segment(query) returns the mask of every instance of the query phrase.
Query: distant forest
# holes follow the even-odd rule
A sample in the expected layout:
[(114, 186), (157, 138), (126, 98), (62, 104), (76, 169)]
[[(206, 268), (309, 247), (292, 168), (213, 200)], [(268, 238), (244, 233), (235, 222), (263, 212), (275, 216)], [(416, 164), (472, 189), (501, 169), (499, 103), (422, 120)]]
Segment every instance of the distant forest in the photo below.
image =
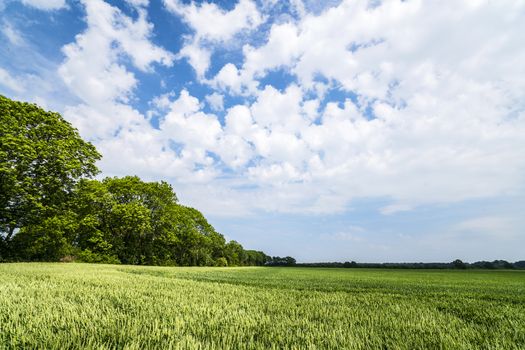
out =
[(310, 263), (305, 263), (295, 264), (299, 267), (316, 267), (339, 268), (380, 268), (403, 269), (525, 269), (525, 261), (509, 262), (504, 260), (484, 261), (480, 261), (472, 263), (464, 262), (458, 259), (457, 259), (449, 263), (441, 263), (437, 262), (431, 263), (358, 263), (354, 261), (348, 262), (332, 262)]
[(261, 251), (247, 250), (237, 241), (226, 242), (224, 236), (215, 230), (198, 210), (180, 204), (171, 185), (166, 182), (145, 182), (136, 176), (110, 177), (100, 180), (92, 179), (100, 172), (95, 163), (102, 157), (92, 144), (83, 140), (75, 129), (57, 113), (45, 111), (33, 104), (14, 101), (0, 95), (0, 261), (73, 261), (151, 265), (210, 266), (285, 265), (296, 263), (293, 258), (270, 257)]

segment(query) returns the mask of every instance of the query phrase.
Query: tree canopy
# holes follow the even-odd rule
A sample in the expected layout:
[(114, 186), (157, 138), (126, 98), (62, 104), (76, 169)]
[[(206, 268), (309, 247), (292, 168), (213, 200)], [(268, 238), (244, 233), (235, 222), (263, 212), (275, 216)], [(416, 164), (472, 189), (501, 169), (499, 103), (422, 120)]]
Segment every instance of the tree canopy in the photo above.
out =
[(83, 140), (75, 129), (57, 113), (45, 111), (33, 104), (18, 102), (0, 96), (0, 239), (3, 247), (13, 238), (15, 231), (27, 225), (42, 222), (49, 216), (59, 211), (68, 200), (75, 186), (81, 178), (95, 175), (98, 171), (95, 163), (101, 156), (92, 144)]
[(236, 241), (226, 242), (225, 238), (213, 228), (199, 210), (179, 204), (172, 186), (166, 182), (145, 182), (136, 176), (110, 177), (98, 181), (92, 178), (99, 172), (95, 163), (101, 156), (93, 145), (81, 139), (77, 131), (57, 113), (45, 111), (33, 104), (18, 102), (0, 96), (0, 260), (47, 261), (70, 260), (76, 259), (89, 262), (161, 265), (232, 266), (245, 265), (263, 265), (273, 260), (263, 252), (245, 249)]

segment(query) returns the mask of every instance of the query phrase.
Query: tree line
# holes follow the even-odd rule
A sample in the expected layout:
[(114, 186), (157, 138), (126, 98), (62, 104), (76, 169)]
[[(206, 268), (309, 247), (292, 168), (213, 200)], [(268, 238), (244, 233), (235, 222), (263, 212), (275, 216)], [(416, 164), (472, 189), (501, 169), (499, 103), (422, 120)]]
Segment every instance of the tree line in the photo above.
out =
[(77, 260), (87, 262), (160, 265), (200, 266), (280, 265), (295, 263), (293, 258), (270, 257), (261, 251), (248, 250), (234, 240), (227, 242), (223, 235), (217, 232), (198, 210), (180, 204), (171, 185), (166, 182), (145, 182), (136, 176), (110, 177), (101, 180), (93, 179), (100, 172), (95, 163), (102, 157), (94, 146), (81, 138), (77, 131), (57, 113), (45, 111), (34, 104), (14, 101), (0, 95), (0, 261), (62, 261)]
[(479, 261), (472, 263), (464, 262), (459, 259), (446, 263), (441, 262), (423, 263), (359, 263), (354, 261), (338, 262), (299, 263), (301, 264), (296, 264), (297, 267), (315, 267), (338, 268), (376, 268), (399, 269), (525, 269), (525, 261), (509, 262), (505, 260), (483, 261)]

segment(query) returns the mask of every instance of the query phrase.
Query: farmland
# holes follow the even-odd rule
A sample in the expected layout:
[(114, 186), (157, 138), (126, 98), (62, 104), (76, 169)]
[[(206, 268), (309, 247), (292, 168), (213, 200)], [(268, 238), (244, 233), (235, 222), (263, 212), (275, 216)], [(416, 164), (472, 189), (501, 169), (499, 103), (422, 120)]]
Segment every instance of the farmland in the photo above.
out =
[(0, 264), (0, 349), (40, 348), (59, 349), (65, 348), (180, 349), (293, 349), (317, 348), (330, 349), (439, 349), (525, 349), (525, 271), (493, 271), (342, 269), (242, 267), (238, 268), (146, 267), (109, 265), (38, 263)]

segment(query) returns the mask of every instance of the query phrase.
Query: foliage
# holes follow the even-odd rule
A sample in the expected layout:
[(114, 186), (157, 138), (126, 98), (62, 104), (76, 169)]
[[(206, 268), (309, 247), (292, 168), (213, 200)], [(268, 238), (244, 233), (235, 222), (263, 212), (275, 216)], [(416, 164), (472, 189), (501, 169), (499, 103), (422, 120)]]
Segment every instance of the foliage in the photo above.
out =
[(228, 262), (225, 257), (221, 257), (216, 260), (216, 266), (220, 267), (224, 267), (228, 266)]
[(478, 261), (473, 263), (463, 262), (457, 259), (449, 263), (358, 263), (354, 261), (341, 263), (342, 262), (329, 262), (307, 263), (301, 263), (294, 265), (300, 267), (309, 267), (346, 268), (372, 268), (395, 269), (525, 269), (525, 261), (518, 261), (513, 263), (503, 260), (494, 260), (493, 262), (485, 261)]
[[(41, 239), (43, 230), (50, 225), (54, 225), (52, 217), (63, 209), (64, 204), (68, 202), (72, 191), (79, 179), (95, 175), (98, 171), (94, 163), (101, 157), (93, 145), (81, 139), (77, 131), (57, 113), (45, 111), (33, 104), (12, 101), (0, 95), (0, 261), (5, 256), (10, 242), (17, 230), (29, 225), (36, 225), (34, 234)], [(47, 242), (39, 242), (51, 250), (49, 254), (55, 254), (61, 243), (63, 232), (57, 232), (55, 247), (51, 247)]]
[(296, 261), (294, 258), (289, 256), (285, 257), (281, 257), (275, 256), (268, 260), (267, 265), (272, 266), (292, 266), (296, 265)]
[(101, 181), (84, 179), (79, 182), (72, 194), (72, 199), (67, 210), (38, 224), (26, 226), (15, 236), (14, 241), (20, 258), (24, 260), (55, 261), (66, 255), (75, 255), (80, 261), (89, 262), (118, 263), (140, 265), (223, 266), (234, 265), (263, 265), (266, 261), (266, 256), (263, 252), (247, 251), (238, 243), (234, 241), (227, 243), (222, 235), (215, 230), (198, 210), (178, 204), (176, 196), (171, 186), (165, 182), (145, 182), (134, 175), (121, 178), (106, 178)]
[(236, 268), (205, 268), (121, 266), (78, 264), (2, 264), (0, 270), (0, 348), (9, 349), (244, 349), (525, 349), (525, 273), (521, 271), (473, 270), (414, 270), (283, 268), (250, 267)]
[(458, 259), (457, 259), (452, 262), (452, 264), (453, 268), (458, 269), (466, 269), (466, 265), (462, 260)]

